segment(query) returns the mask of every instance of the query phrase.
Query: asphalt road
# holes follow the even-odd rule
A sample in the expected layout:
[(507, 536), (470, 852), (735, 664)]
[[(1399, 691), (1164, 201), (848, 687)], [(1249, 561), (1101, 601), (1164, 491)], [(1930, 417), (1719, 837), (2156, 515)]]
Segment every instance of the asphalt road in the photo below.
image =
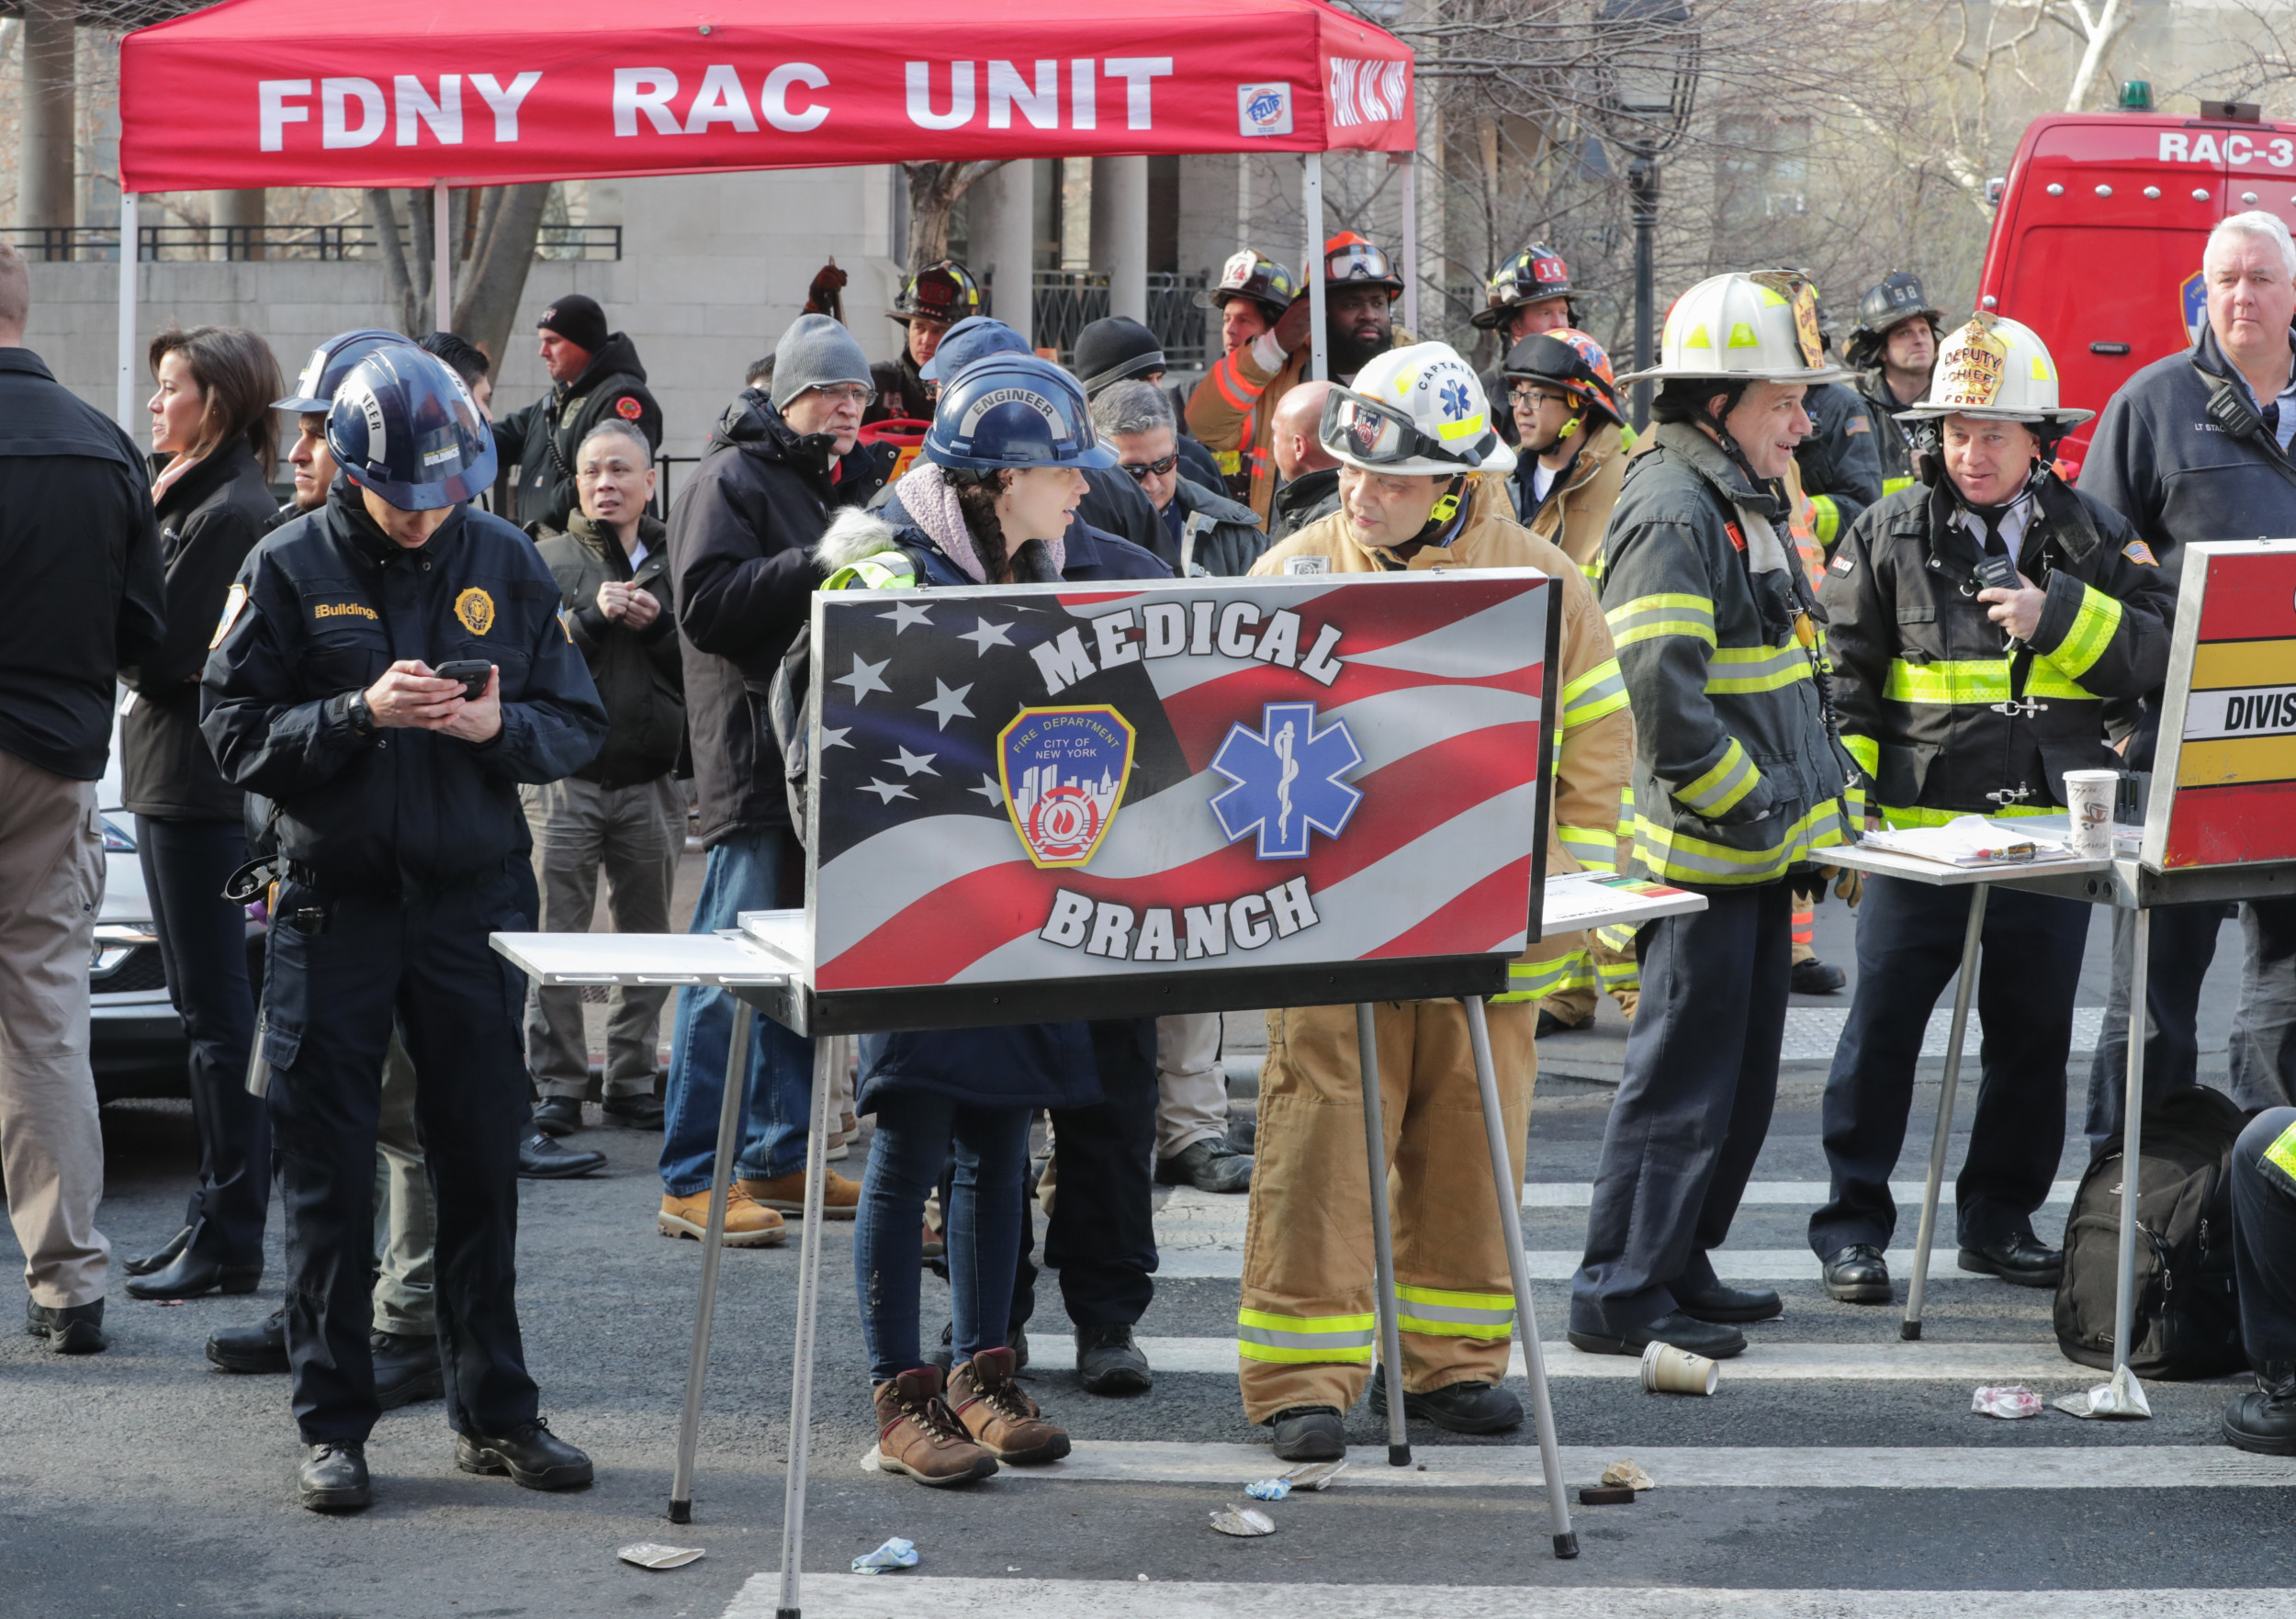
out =
[[(1528, 1432), (1478, 1445), (1413, 1426), (1422, 1475), (1394, 1476), (1371, 1447), (1334, 1490), (1268, 1506), (1277, 1535), (1239, 1541), (1210, 1534), (1205, 1519), (1273, 1466), (1242, 1417), (1227, 1355), (1243, 1202), (1181, 1194), (1163, 1216), (1171, 1270), (1141, 1329), (1168, 1362), (1151, 1395), (1097, 1400), (1077, 1389), (1056, 1286), (1040, 1293), (1032, 1389), (1078, 1441), (1072, 1478), (1005, 1475), (967, 1493), (933, 1492), (859, 1468), (872, 1434), (845, 1225), (827, 1232), (805, 1568), (811, 1613), (1230, 1614), (1244, 1605), (1337, 1616), (1410, 1611), (1503, 1614), (2050, 1615), (2286, 1613), (2296, 1556), (2296, 1471), (2244, 1473), (2215, 1431), (2230, 1385), (2152, 1386), (2153, 1421), (2105, 1426), (2056, 1415), (2005, 1423), (1968, 1411), (1972, 1377), (1909, 1378), (1882, 1366), (1897, 1343), (1897, 1312), (1827, 1301), (1802, 1239), (1808, 1204), (1777, 1188), (1824, 1178), (1817, 1115), (1822, 1064), (1788, 1071), (1770, 1139), (1728, 1251), (1780, 1254), (1786, 1317), (1761, 1328), (1712, 1400), (1644, 1395), (1632, 1381), (1567, 1371), (1551, 1387), (1572, 1484), (1619, 1456), (1642, 1459), (1660, 1487), (1632, 1506), (1579, 1510), (1580, 1558), (1551, 1558), (1542, 1495), (1523, 1483), (1446, 1484), (1446, 1468), (1504, 1464), (1535, 1486)], [(387, 1414), (369, 1446), (378, 1503), (359, 1517), (322, 1519), (292, 1504), (297, 1446), (283, 1380), (215, 1373), (199, 1350), (214, 1327), (256, 1318), (278, 1301), (276, 1262), (256, 1296), (163, 1307), (113, 1299), (108, 1354), (65, 1359), (17, 1333), (0, 1337), (0, 1615), (771, 1615), (777, 1570), (797, 1247), (727, 1254), (692, 1525), (662, 1521), (701, 1254), (653, 1231), (655, 1138), (595, 1128), (580, 1139), (612, 1154), (602, 1177), (522, 1187), (520, 1299), (528, 1351), (552, 1425), (596, 1457), (595, 1489), (551, 1497), (456, 1473), (440, 1404)], [(1956, 1275), (1941, 1254), (1924, 1348), (1968, 1364), (2023, 1367), (2050, 1399), (2094, 1380), (2054, 1354), (2045, 1295)], [(197, 1164), (191, 1117), (180, 1104), (129, 1104), (107, 1109), (108, 1190), (101, 1224), (124, 1255), (169, 1234)], [(1600, 1080), (1559, 1078), (1559, 1052), (1533, 1112), (1526, 1247), (1566, 1263), (1584, 1231), (1567, 1189), (1590, 1176), (1611, 1092)], [(843, 1574), (850, 1559), (895, 1535), (915, 1541), (917, 1570), (869, 1582)], [(706, 1549), (702, 1562), (658, 1575), (617, 1563), (615, 1548), (648, 1538)], [(2204, 1021), (2221, 1043), (2238, 967), (2235, 938), (2212, 977)], [(1545, 1337), (1560, 1338), (1566, 1284), (1536, 1285)], [(1821, 912), (1820, 951), (1848, 957), (1844, 912)], [(1797, 1344), (1809, 1377), (1759, 1377)], [(942, 1285), (925, 1277), (928, 1332), (946, 1316)], [(1377, 1448), (1384, 1430), (1359, 1408), (1350, 1439)]]

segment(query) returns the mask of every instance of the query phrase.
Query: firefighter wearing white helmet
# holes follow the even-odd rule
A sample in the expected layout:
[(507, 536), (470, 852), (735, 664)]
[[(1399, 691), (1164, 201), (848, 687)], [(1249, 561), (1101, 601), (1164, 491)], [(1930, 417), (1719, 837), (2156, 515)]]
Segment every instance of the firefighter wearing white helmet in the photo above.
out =
[[(1615, 869), (1620, 798), (1632, 752), (1632, 724), (1614, 650), (1592, 588), (1564, 553), (1515, 522), (1506, 483), (1515, 455), (1496, 437), (1491, 404), (1472, 369), (1448, 346), (1430, 342), (1375, 357), (1327, 400), (1318, 437), (1340, 462), (1341, 511), (1299, 530), (1259, 558), (1255, 575), (1399, 572), (1436, 568), (1536, 568), (1560, 581), (1564, 614), (1555, 689), (1560, 718), (1548, 870)], [(1242, 1394), (1251, 1421), (1273, 1425), (1277, 1456), (1295, 1461), (1339, 1457), (1344, 1446), (1343, 1415), (1362, 1394), (1373, 1362), (1376, 1314), (1353, 1006), (1271, 1011), (1238, 1334)], [(1392, 1200), (1404, 1384), (1409, 1412), (1457, 1433), (1491, 1433), (1518, 1425), (1521, 1407), (1503, 1387), (1514, 1316), (1509, 1268), (1489, 1178), (1452, 1173), (1486, 1151), (1465, 1012), (1456, 1000), (1380, 1004), (1375, 1014), (1383, 1102), (1397, 1173)], [(1510, 968), (1510, 992), (1491, 1005), (1488, 1023), (1509, 1139), (1519, 1175), (1535, 1069), (1533, 1015), (1537, 999), (1566, 984), (1593, 982), (1582, 936), (1541, 940)]]
[[(1936, 825), (1967, 813), (2015, 817), (2059, 811), (2065, 770), (2117, 767), (2105, 730), (2105, 702), (2139, 697), (2164, 679), (2173, 613), (2173, 590), (2131, 523), (2101, 502), (2065, 485), (2050, 465), (2056, 438), (2090, 413), (2060, 406), (2055, 365), (2037, 335), (2014, 320), (1981, 314), (1945, 339), (1926, 399), (1897, 417), (1913, 432), (1921, 482), (1888, 497), (1860, 517), (1829, 567), (1822, 590), (1844, 740), (1873, 780), (1869, 804), (1893, 826)], [(1999, 888), (1984, 914), (1986, 959), (2016, 961), (2014, 974), (1987, 973), (1976, 990), (1985, 1028), (1984, 1078), (1956, 1205), (1961, 1267), (2034, 1287), (2057, 1285), (2062, 1254), (2035, 1238), (2030, 1217), (2047, 1197), (2059, 1163), (2074, 1006), (2089, 917), (2078, 902)], [(1884, 1259), (1896, 1214), (1887, 1184), (1906, 1131), (1920, 1031), (1961, 958), (1969, 905), (1964, 893), (1875, 877), (1858, 913), (1859, 984), (1829, 1082), (1823, 1117), (1832, 1192), (1808, 1226), (1829, 1293), (1845, 1302), (1887, 1302), (1891, 1285)]]
[(1631, 461), (1605, 536), (1602, 599), (1635, 714), (1632, 870), (1705, 893), (1708, 909), (1649, 924), (1638, 937), (1642, 989), (1594, 1185), (1585, 1256), (1573, 1284), (1569, 1339), (1587, 1352), (1635, 1355), (1655, 1341), (1719, 1358), (1744, 1349), (1738, 1324), (1781, 1313), (1776, 1293), (1725, 1287), (1707, 1256), (1725, 1238), (1768, 1128), (1788, 996), (1792, 869), (1846, 836), (1854, 807), (1853, 768), (1827, 718), (1822, 641), (1813, 594), (1786, 538), (1784, 478), (1810, 423), (1802, 402), (1806, 387), (1842, 376), (1822, 354), (1813, 291), (1796, 276), (1724, 275), (1694, 286), (1668, 313), (1659, 366), (1652, 447)]

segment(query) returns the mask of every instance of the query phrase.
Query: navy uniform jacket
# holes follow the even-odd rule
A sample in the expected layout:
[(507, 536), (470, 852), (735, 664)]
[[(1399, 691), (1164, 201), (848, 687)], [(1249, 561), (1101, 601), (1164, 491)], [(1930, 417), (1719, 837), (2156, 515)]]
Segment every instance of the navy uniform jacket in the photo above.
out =
[[(592, 760), (606, 734), (606, 717), (588, 669), (559, 620), (560, 588), (524, 534), (501, 519), (461, 506), (420, 549), (400, 548), (366, 516), (355, 489), (341, 479), (324, 506), (272, 532), (248, 557), (230, 595), (204, 671), (201, 727), (227, 779), (277, 804), (279, 849), (324, 888), (390, 894), (405, 883), (432, 888), (491, 869), (532, 848), (516, 786), (557, 781)], [(419, 658), (432, 665), (483, 658), (500, 669), (502, 730), (483, 746), (422, 729), (378, 727), (362, 738), (348, 720), (348, 697), (370, 685), (395, 661)]]

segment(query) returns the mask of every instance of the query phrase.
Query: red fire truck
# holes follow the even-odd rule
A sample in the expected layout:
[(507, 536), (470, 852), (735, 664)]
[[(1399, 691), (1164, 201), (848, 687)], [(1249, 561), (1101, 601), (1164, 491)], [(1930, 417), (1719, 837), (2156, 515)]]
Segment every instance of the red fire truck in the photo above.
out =
[[(2136, 368), (2191, 343), (2204, 318), (2200, 261), (2208, 230), (2223, 217), (2253, 209), (2269, 210), (2296, 226), (2296, 122), (2265, 122), (2253, 104), (2203, 102), (2195, 116), (2139, 112), (2050, 115), (2035, 120), (2025, 132), (2000, 193), (1979, 289), (1980, 304), (2030, 325), (2043, 338), (2059, 368), (2064, 403), (2098, 411)], [(2066, 441), (2062, 456), (2077, 467), (2089, 436), (2086, 427)]]

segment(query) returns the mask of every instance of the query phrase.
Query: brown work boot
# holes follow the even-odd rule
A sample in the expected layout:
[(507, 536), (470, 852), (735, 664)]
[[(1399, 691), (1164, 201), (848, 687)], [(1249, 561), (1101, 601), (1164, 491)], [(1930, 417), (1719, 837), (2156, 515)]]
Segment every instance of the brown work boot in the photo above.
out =
[(948, 1402), (967, 1433), (1001, 1462), (1026, 1466), (1053, 1462), (1070, 1454), (1070, 1440), (1066, 1433), (1043, 1420), (1035, 1402), (1018, 1388), (1014, 1374), (1016, 1355), (1010, 1348), (980, 1351), (951, 1373), (948, 1387)]
[[(755, 1202), (737, 1184), (730, 1190), (723, 1242), (727, 1247), (763, 1247), (782, 1243), (787, 1233), (782, 1215)], [(711, 1196), (707, 1191), (686, 1197), (663, 1196), (658, 1218), (658, 1230), (664, 1236), (701, 1240), (704, 1237)]]
[[(803, 1217), (805, 1187), (803, 1171), (767, 1180), (741, 1179), (737, 1183), (742, 1192), (767, 1209), (781, 1212), (784, 1217)], [(861, 1194), (861, 1184), (824, 1167), (823, 1218), (829, 1220), (854, 1220)]]
[(937, 1367), (928, 1366), (906, 1372), (874, 1388), (873, 1401), (881, 1436), (871, 1459), (882, 1471), (904, 1473), (928, 1487), (955, 1487), (988, 1478), (997, 1472), (997, 1459), (970, 1437), (940, 1398), (941, 1375)]

